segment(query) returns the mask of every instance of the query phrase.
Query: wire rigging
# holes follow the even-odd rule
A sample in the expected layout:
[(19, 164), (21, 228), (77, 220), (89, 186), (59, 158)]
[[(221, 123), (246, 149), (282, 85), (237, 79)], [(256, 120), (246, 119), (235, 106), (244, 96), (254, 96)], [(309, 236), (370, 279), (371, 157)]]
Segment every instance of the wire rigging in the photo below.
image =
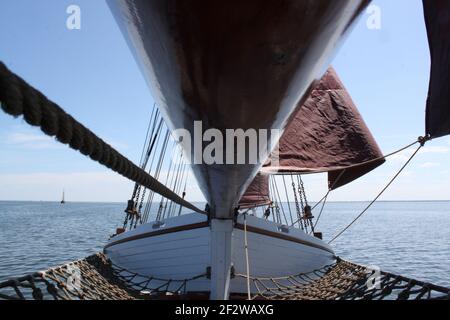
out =
[[(430, 141), (430, 137), (426, 136), (427, 137), (419, 137), (416, 142), (408, 146), (408, 148), (418, 143), (420, 144), (418, 147), (406, 162), (394, 176), (387, 184), (377, 195), (365, 208), (357, 217), (353, 220), (342, 230), (327, 243), (331, 244), (345, 232), (357, 221), (366, 213), (379, 198), (389, 187), (397, 178), (409, 164), (429, 139)], [(401, 151), (405, 150), (405, 148), (402, 148)]]

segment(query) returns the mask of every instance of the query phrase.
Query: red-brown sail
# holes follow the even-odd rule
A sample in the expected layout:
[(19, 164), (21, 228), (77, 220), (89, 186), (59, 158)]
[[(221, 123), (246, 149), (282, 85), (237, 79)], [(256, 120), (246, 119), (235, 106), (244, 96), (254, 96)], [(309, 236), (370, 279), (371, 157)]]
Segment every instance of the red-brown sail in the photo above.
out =
[(345, 88), (333, 68), (330, 67), (322, 79), (315, 88), (305, 103), (299, 107), (280, 140), (279, 146), (278, 163), (274, 161), (274, 155), (271, 156), (262, 169), (263, 173), (277, 174), (290, 173), (311, 173), (328, 172), (329, 185), (332, 190), (352, 181), (369, 172), (383, 163), (383, 159), (366, 165), (344, 169), (350, 166), (382, 157), (382, 153)]
[(450, 1), (446, 0), (424, 0), (423, 4), (431, 56), (431, 73), (429, 91), (426, 110), (426, 132), (433, 138), (445, 135), (450, 134)]
[(269, 176), (267, 175), (258, 174), (254, 179), (247, 189), (244, 195), (241, 199), (238, 206), (242, 209), (267, 205), (271, 203), (269, 192)]

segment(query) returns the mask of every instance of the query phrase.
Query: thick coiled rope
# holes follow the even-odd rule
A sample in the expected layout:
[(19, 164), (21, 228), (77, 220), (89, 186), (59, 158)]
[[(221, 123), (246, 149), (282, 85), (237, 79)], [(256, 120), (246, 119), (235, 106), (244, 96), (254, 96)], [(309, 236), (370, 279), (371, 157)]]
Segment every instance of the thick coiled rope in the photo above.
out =
[(31, 125), (40, 127), (45, 134), (56, 138), (60, 142), (69, 146), (112, 170), (137, 183), (185, 207), (200, 213), (205, 213), (179, 196), (121, 154), (91, 131), (77, 121), (56, 104), (48, 99), (40, 92), (32, 87), (21, 78), (9, 70), (4, 64), (0, 61), (0, 97), (1, 107), (6, 113), (16, 117), (23, 116), (26, 122)]

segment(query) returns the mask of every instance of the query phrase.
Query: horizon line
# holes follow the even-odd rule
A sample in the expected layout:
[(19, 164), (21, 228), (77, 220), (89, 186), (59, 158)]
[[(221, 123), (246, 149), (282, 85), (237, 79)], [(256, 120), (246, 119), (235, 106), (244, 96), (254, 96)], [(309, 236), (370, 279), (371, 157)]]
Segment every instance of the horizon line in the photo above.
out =
[[(450, 199), (438, 199), (428, 200), (422, 199), (424, 200), (379, 200), (375, 202), (450, 202)], [(65, 203), (93, 203), (91, 204), (100, 203), (109, 203), (113, 204), (126, 203), (128, 200), (120, 201), (85, 201), (81, 200), (71, 201), (69, 200)], [(39, 202), (56, 203), (60, 203), (61, 200), (6, 200), (0, 199), (0, 202)], [(373, 200), (339, 200), (327, 201), (327, 203), (343, 203), (347, 202), (362, 203), (374, 201)], [(205, 201), (190, 201), (193, 203), (208, 203)], [(320, 201), (310, 201), (310, 203), (317, 203)], [(288, 203), (287, 201), (283, 201), (282, 203)], [(158, 201), (151, 203), (160, 203)], [(296, 203), (291, 201), (289, 203)]]

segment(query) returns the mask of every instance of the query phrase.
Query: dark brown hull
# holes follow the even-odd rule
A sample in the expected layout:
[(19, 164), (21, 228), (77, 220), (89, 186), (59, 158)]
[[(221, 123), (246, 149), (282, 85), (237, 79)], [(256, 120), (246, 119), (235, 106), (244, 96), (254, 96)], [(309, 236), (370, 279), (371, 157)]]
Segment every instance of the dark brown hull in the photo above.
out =
[[(167, 123), (171, 129), (184, 128), (193, 133), (194, 121), (202, 121), (204, 131), (209, 128), (226, 129), (284, 129), (291, 114), (298, 103), (307, 96), (312, 85), (323, 73), (333, 52), (342, 36), (367, 1), (363, 0), (248, 0), (206, 1), (144, 0), (108, 0), (109, 4), (149, 84)], [(230, 218), (239, 199), (260, 167), (260, 163), (253, 165), (193, 165), (193, 169), (200, 186), (210, 205), (212, 217)]]

